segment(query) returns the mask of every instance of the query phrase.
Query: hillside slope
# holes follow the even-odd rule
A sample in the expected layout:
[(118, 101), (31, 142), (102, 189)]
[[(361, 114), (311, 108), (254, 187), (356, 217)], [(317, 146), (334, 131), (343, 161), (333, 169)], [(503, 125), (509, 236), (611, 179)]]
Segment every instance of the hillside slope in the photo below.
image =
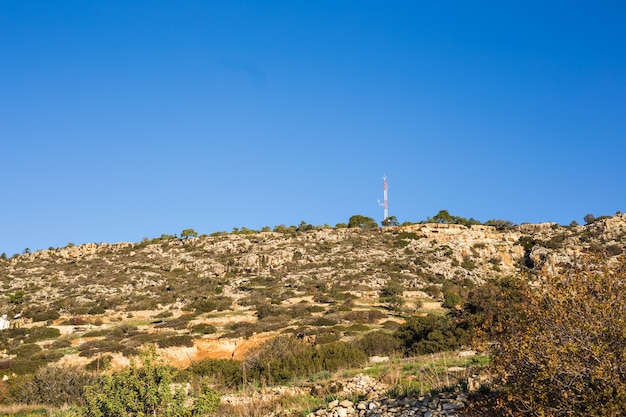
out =
[[(518, 275), (521, 271), (538, 277), (574, 266), (580, 253), (602, 251), (612, 255), (622, 253), (626, 243), (626, 215), (615, 215), (585, 226), (565, 227), (550, 223), (520, 225), (507, 230), (498, 230), (490, 226), (465, 226), (453, 224), (419, 224), (378, 229), (324, 229), (320, 230), (223, 234), (186, 239), (167, 237), (137, 243), (91, 244), (39, 251), (0, 261), (0, 313), (20, 317), (11, 324), (27, 327), (46, 326), (59, 329), (62, 339), (72, 342), (61, 359), (87, 362), (103, 354), (112, 354), (117, 363), (124, 364), (137, 347), (147, 342), (157, 342), (173, 362), (183, 366), (204, 356), (242, 358), (251, 346), (281, 332), (291, 332), (331, 340), (350, 337), (358, 333), (387, 326), (417, 312), (438, 309), (446, 290), (461, 294), (469, 288), (492, 278)], [(50, 342), (39, 342), (44, 350), (59, 350)]]

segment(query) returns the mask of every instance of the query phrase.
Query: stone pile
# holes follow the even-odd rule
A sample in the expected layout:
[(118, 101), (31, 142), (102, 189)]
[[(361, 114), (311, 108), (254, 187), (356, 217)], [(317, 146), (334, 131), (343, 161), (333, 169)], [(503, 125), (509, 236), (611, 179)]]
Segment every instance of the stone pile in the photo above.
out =
[(465, 393), (439, 393), (439, 394), (417, 398), (409, 397), (393, 399), (385, 398), (361, 401), (356, 404), (348, 400), (341, 401), (337, 400), (330, 402), (326, 407), (311, 413), (306, 417), (397, 417), (402, 416), (425, 417), (460, 417), (466, 405), (467, 397)]

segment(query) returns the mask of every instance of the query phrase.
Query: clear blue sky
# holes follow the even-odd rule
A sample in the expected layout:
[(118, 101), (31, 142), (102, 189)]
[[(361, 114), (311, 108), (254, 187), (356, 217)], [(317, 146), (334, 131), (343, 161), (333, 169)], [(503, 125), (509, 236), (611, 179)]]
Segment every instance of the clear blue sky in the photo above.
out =
[(565, 225), (588, 214), (607, 215), (626, 210), (626, 4), (622, 1), (236, 1), (0, 1), (0, 136), (2, 193), (0, 211), (0, 252), (12, 253), (90, 242), (138, 241), (191, 227), (200, 233), (305, 222), (317, 224), (346, 222), (353, 213), (382, 220), (382, 175), (389, 176), (389, 211), (401, 222), (422, 220), (444, 208), (457, 216), (525, 222), (555, 221)]

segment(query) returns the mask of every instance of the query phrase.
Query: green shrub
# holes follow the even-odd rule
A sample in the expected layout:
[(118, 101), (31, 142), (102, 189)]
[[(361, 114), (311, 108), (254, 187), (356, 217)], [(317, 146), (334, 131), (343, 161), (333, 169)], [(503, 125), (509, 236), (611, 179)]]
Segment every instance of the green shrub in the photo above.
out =
[(25, 317), (31, 318), (34, 322), (40, 322), (59, 319), (60, 314), (56, 311), (43, 306), (32, 306), (24, 311), (22, 315)]
[(372, 324), (387, 316), (379, 310), (356, 310), (349, 312), (344, 316), (345, 320), (365, 324)]
[(106, 312), (106, 308), (103, 306), (98, 304), (91, 307), (87, 312), (87, 314), (92, 315), (98, 315), (103, 314)]
[(394, 331), (398, 329), (400, 325), (398, 322), (391, 320), (390, 320), (383, 322), (381, 325), (382, 328), (389, 331)]
[(14, 354), (21, 358), (29, 358), (38, 353), (42, 351), (42, 349), (39, 345), (32, 343), (28, 344), (23, 344), (12, 350), (8, 353)]
[(70, 340), (66, 338), (61, 338), (63, 339), (58, 339), (53, 342), (50, 346), (50, 348), (55, 349), (62, 349), (70, 347), (72, 344), (71, 340)]
[(402, 296), (403, 293), (405, 289), (404, 285), (396, 281), (390, 280), (389, 280), (385, 286), (381, 291), (381, 297)]
[(110, 330), (107, 336), (107, 340), (117, 340), (126, 338), (134, 336), (138, 334), (138, 327), (128, 324), (122, 324)]
[(390, 355), (401, 351), (403, 346), (402, 340), (399, 339), (388, 333), (380, 331), (372, 332), (365, 335), (357, 342), (357, 346), (369, 356), (380, 355)]
[(316, 350), (316, 354), (315, 358), (319, 363), (317, 372), (322, 370), (333, 371), (345, 368), (349, 368), (361, 366), (367, 362), (367, 355), (357, 347), (348, 343), (338, 341), (336, 342), (330, 343), (318, 346)]
[(214, 326), (210, 324), (206, 323), (200, 323), (195, 325), (191, 326), (191, 329), (193, 333), (204, 334), (212, 334), (217, 332), (217, 328)]
[(190, 315), (182, 315), (182, 316), (168, 320), (155, 326), (157, 328), (163, 328), (182, 329), (186, 328), (193, 317)]
[(206, 415), (212, 412), (218, 407), (220, 399), (218, 394), (203, 385), (200, 392), (190, 396), (180, 388), (175, 388), (172, 384), (175, 372), (169, 367), (157, 362), (157, 356), (153, 346), (141, 352), (141, 366), (137, 366), (133, 360), (130, 366), (109, 376), (104, 376), (102, 383), (88, 387), (86, 393), (86, 402), (85, 417), (141, 416), (175, 416), (186, 417)]
[(360, 332), (369, 331), (370, 329), (370, 327), (363, 324), (355, 324), (348, 326), (346, 329), (346, 331), (355, 332)]
[(59, 329), (47, 327), (33, 327), (29, 329), (28, 328), (28, 332), (24, 340), (25, 343), (32, 343), (45, 340), (52, 339), (59, 337), (60, 333)]
[(278, 316), (285, 313), (286, 309), (283, 307), (273, 305), (271, 304), (263, 303), (256, 306), (257, 311), (256, 314), (260, 321), (271, 316)]
[(289, 336), (280, 336), (262, 344), (250, 352), (243, 365), (247, 377), (262, 384), (278, 384), (287, 382), (295, 378), (315, 374), (322, 371), (335, 371), (342, 368), (347, 368), (362, 365), (368, 360), (364, 352), (352, 345), (342, 342), (335, 342), (319, 346), (313, 346), (305, 340)]
[(320, 345), (331, 343), (339, 341), (342, 335), (342, 331), (333, 327), (332, 329), (319, 329), (311, 333), (317, 335), (316, 342), (319, 346)]
[(209, 298), (202, 298), (194, 301), (184, 308), (187, 310), (193, 310), (198, 314), (210, 312), (215, 311), (222, 311), (230, 309), (232, 305), (233, 300), (229, 297), (223, 296), (216, 296)]
[(192, 336), (186, 335), (174, 335), (176, 336), (171, 336), (163, 339), (157, 340), (157, 344), (159, 348), (178, 347), (184, 346), (187, 347), (191, 347), (194, 345)]
[(40, 362), (48, 363), (57, 361), (63, 357), (65, 353), (55, 350), (44, 350), (31, 356), (31, 360), (42, 361)]
[(240, 361), (224, 359), (214, 359), (208, 358), (193, 363), (187, 370), (190, 374), (198, 375), (202, 377), (208, 377), (215, 383), (230, 389), (234, 389), (242, 385), (243, 383), (242, 363)]
[(29, 404), (44, 404), (55, 407), (60, 407), (66, 405), (84, 405), (83, 388), (88, 385), (92, 385), (98, 382), (99, 378), (92, 373), (83, 371), (75, 367), (64, 367), (52, 365), (40, 369), (22, 385), (14, 400), (17, 402)]
[(90, 362), (86, 365), (85, 364), (85, 369), (89, 371), (100, 371), (109, 370), (111, 362), (113, 358), (111, 355), (102, 355), (104, 356), (99, 356), (95, 359)]
[(461, 299), (460, 295), (456, 292), (452, 291), (446, 291), (444, 294), (444, 302), (442, 303), (442, 307), (450, 309), (454, 308), (460, 304), (462, 300)]
[(84, 336), (85, 337), (87, 338), (92, 337), (99, 337), (108, 335), (112, 332), (111, 331), (110, 329), (100, 329), (96, 330), (93, 330), (85, 333)]
[(323, 317), (319, 317), (314, 320), (311, 324), (315, 326), (333, 326), (337, 324), (337, 320), (334, 320), (329, 318)]
[(18, 358), (8, 360), (0, 362), (0, 369), (4, 370), (8, 373), (14, 373), (18, 375), (32, 374), (38, 370), (41, 366), (45, 365), (45, 362), (36, 360), (33, 360), (29, 358), (22, 358), (18, 357)]
[(429, 315), (411, 317), (395, 331), (394, 336), (402, 341), (405, 351), (409, 354), (425, 354), (448, 350), (456, 349), (467, 343), (471, 340), (469, 332), (458, 326), (458, 323), (450, 316), (444, 316)]
[(527, 284), (523, 279), (507, 277), (501, 279), (491, 280), (480, 286), (470, 290), (460, 312), (456, 313), (458, 322), (465, 328), (473, 333), (474, 342), (485, 345), (493, 341), (494, 337), (506, 330), (506, 322), (517, 312), (518, 306), (525, 302), (527, 295)]
[(105, 352), (122, 352), (125, 348), (125, 346), (121, 344), (116, 340), (90, 340), (92, 341), (87, 341), (78, 346), (79, 356), (86, 357), (91, 357), (97, 354)]
[(150, 298), (146, 298), (134, 302), (126, 306), (126, 311), (133, 311), (152, 310), (157, 309), (158, 305), (158, 301)]

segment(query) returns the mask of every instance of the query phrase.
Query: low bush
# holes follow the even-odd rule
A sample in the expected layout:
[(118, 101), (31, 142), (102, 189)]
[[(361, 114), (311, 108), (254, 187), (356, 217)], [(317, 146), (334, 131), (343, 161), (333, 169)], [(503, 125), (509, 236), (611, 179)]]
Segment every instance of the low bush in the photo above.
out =
[(463, 328), (458, 326), (457, 320), (450, 316), (444, 316), (429, 315), (410, 317), (404, 324), (400, 325), (394, 334), (395, 337), (402, 341), (406, 354), (425, 354), (448, 350), (454, 350), (470, 342), (470, 332)]
[(191, 325), (191, 329), (193, 333), (202, 334), (212, 334), (217, 332), (217, 328), (214, 326), (210, 324), (206, 323), (200, 323), (192, 326)]
[(28, 329), (26, 337), (24, 339), (24, 343), (32, 343), (45, 340), (54, 339), (60, 336), (60, 332), (59, 329), (47, 327), (33, 327)]
[(7, 374), (13, 373), (17, 375), (33, 374), (35, 372), (42, 366), (46, 363), (41, 361), (36, 360), (32, 360), (29, 358), (22, 358), (18, 357), (18, 358), (6, 360), (0, 362), (0, 369), (5, 370)]
[(373, 324), (378, 322), (378, 321), (387, 316), (379, 310), (354, 310), (356, 311), (351, 311), (345, 314), (344, 319), (350, 321), (358, 323), (367, 324)]
[(61, 338), (63, 339), (58, 339), (53, 342), (50, 346), (50, 348), (55, 349), (62, 349), (70, 347), (72, 344), (71, 340), (70, 340), (66, 338)]
[(79, 352), (79, 356), (86, 357), (91, 357), (101, 353), (108, 352), (122, 352), (125, 348), (125, 346), (121, 344), (116, 340), (92, 340), (82, 343), (78, 348)]
[(372, 332), (365, 335), (355, 344), (369, 356), (380, 355), (390, 355), (402, 351), (403, 343), (400, 339), (388, 333), (380, 331)]
[(103, 314), (106, 312), (106, 308), (103, 306), (99, 304), (98, 304), (89, 308), (89, 309), (87, 312), (87, 314), (92, 315), (98, 315)]
[(313, 346), (305, 340), (289, 336), (279, 336), (260, 345), (249, 354), (243, 365), (247, 377), (262, 384), (278, 384), (287, 382), (295, 378), (318, 373), (322, 371), (332, 372), (342, 368), (348, 368), (363, 365), (367, 360), (367, 355), (355, 346), (344, 342), (335, 342), (323, 345)]
[(208, 358), (193, 363), (187, 370), (191, 374), (210, 378), (212, 382), (219, 385), (230, 389), (234, 389), (242, 385), (243, 383), (242, 363), (240, 361), (224, 359), (214, 359)]
[(106, 336), (110, 334), (111, 330), (109, 329), (97, 329), (99, 330), (94, 330), (86, 332), (86, 333), (82, 336), (86, 338), (93, 337), (97, 337)]
[(9, 351), (9, 353), (13, 354), (21, 358), (29, 358), (36, 354), (41, 352), (43, 350), (39, 345), (32, 343), (26, 344), (21, 345), (16, 348)]
[(446, 291), (444, 294), (444, 302), (442, 303), (442, 307), (450, 309), (454, 308), (457, 306), (461, 304), (461, 297), (457, 292), (453, 291)]
[(229, 297), (223, 296), (216, 296), (209, 298), (201, 298), (192, 302), (185, 307), (185, 310), (194, 310), (198, 314), (210, 312), (215, 311), (222, 311), (227, 310), (231, 308), (233, 300)]
[(157, 309), (158, 305), (157, 300), (149, 298), (146, 298), (139, 300), (127, 305), (126, 307), (126, 311), (136, 311), (149, 310), (153, 310)]
[(110, 330), (106, 337), (108, 341), (109, 340), (118, 340), (127, 338), (135, 336), (139, 333), (137, 327), (129, 324), (122, 324)]
[(194, 345), (192, 336), (187, 335), (175, 335), (163, 339), (157, 340), (157, 345), (161, 348), (176, 347), (180, 347), (184, 346), (187, 347), (191, 347)]
[(58, 311), (52, 310), (46, 307), (42, 306), (32, 306), (23, 312), (23, 317), (31, 318), (33, 322), (41, 322), (59, 319), (60, 315)]
[(60, 407), (66, 405), (84, 405), (83, 388), (86, 386), (96, 384), (100, 378), (92, 373), (83, 371), (76, 367), (64, 367), (52, 365), (40, 369), (33, 375), (28, 378), (21, 384), (19, 392), (15, 392), (14, 402), (29, 404), (44, 404), (55, 407)]
[(358, 323), (359, 324), (354, 324), (347, 327), (346, 330), (346, 331), (353, 332), (362, 332), (369, 331), (370, 329), (370, 327), (366, 325)]
[(274, 316), (278, 316), (284, 314), (286, 310), (284, 307), (274, 305), (266, 303), (261, 303), (256, 306), (256, 310), (257, 310), (256, 314), (260, 321), (268, 317)]
[(85, 369), (89, 371), (95, 371), (97, 372), (106, 370), (110, 368), (110, 365), (113, 358), (111, 355), (102, 355), (93, 360), (86, 365), (85, 364)]
[(321, 317), (314, 319), (311, 324), (314, 326), (333, 326), (337, 324), (337, 320), (332, 319), (324, 317)]
[(155, 326), (157, 328), (163, 328), (182, 329), (186, 328), (193, 317), (190, 315), (182, 315), (182, 316), (168, 320)]

